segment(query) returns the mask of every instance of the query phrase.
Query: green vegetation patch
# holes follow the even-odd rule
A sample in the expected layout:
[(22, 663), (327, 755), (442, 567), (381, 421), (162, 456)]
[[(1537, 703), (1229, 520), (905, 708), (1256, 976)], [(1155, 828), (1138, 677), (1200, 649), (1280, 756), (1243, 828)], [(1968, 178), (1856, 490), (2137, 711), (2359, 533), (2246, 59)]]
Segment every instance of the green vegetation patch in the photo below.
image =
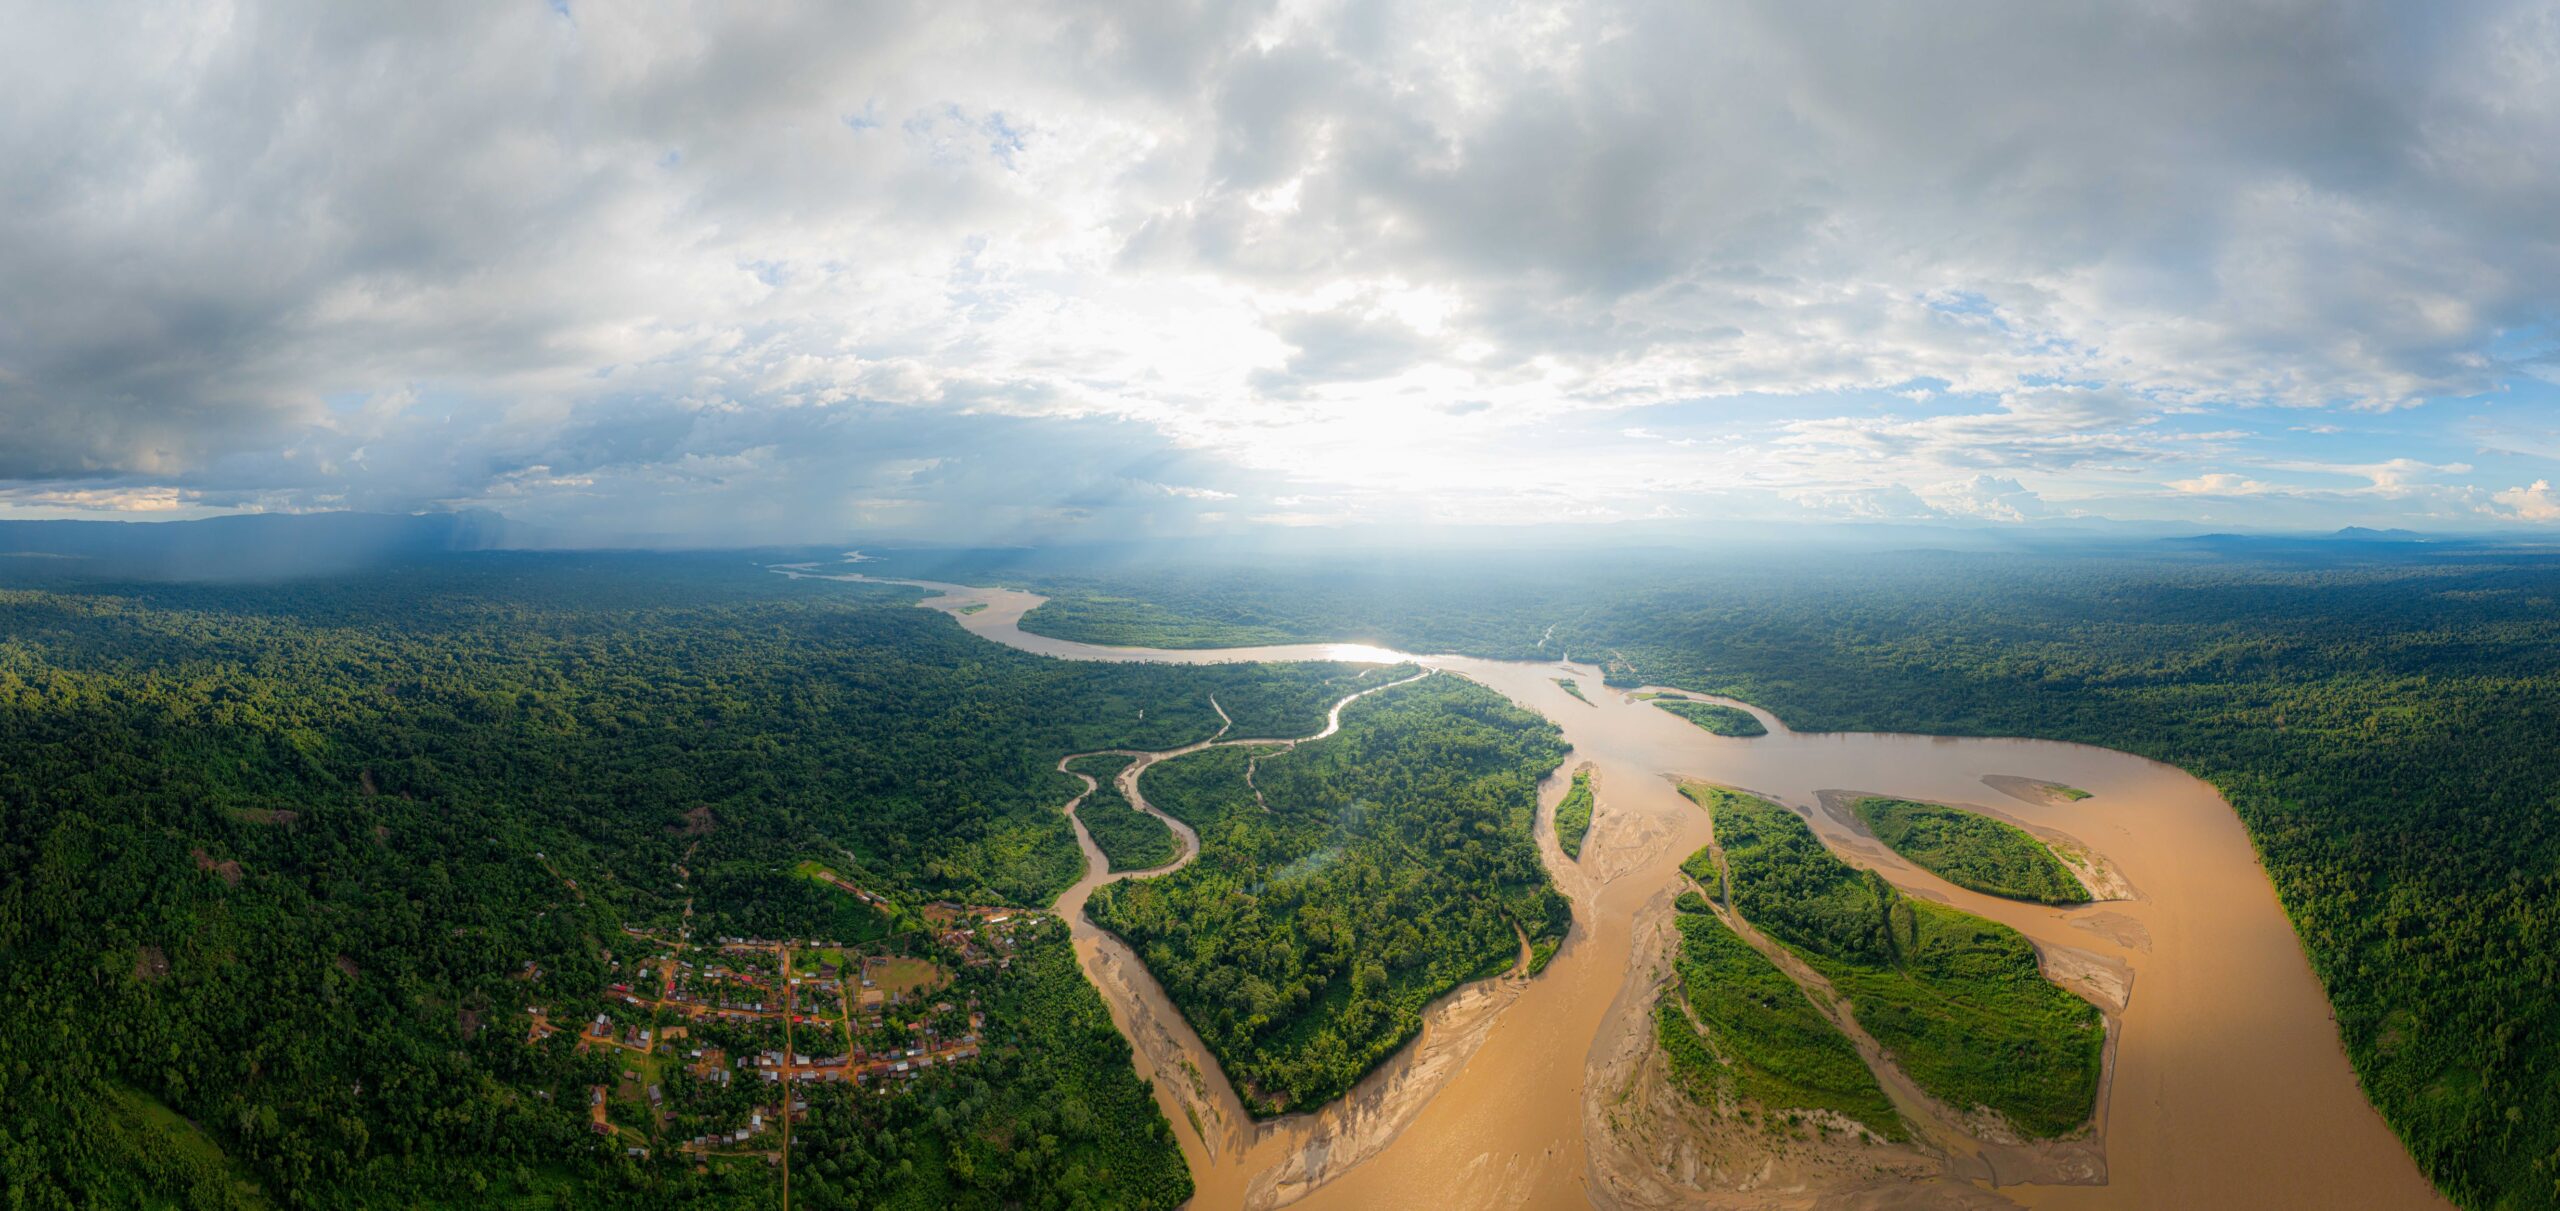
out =
[(2053, 793), (2067, 800), (2074, 801), (2085, 800), (2094, 797), (2092, 792), (2080, 788), (2057, 784), (2052, 784), (2051, 788)]
[(1555, 683), (1566, 692), (1578, 700), (1591, 704), (1590, 700), (1579, 686), (1577, 679), (1569, 678), (1555, 678)]
[(1555, 812), (1555, 824), (1559, 846), (1567, 856), (1577, 859), (1593, 818), (1595, 798), (1591, 785), (1591, 772), (1587, 767), (1574, 772), (1571, 786)]
[(1831, 853), (1797, 815), (1765, 800), (1716, 787), (1688, 783), (1682, 790), (1710, 810), (1726, 862), (1732, 906), (1743, 918), (1799, 954), (1852, 1002), (1856, 1019), (1926, 1091), (1959, 1108), (1989, 1106), (2026, 1134), (2049, 1138), (2075, 1130), (2092, 1115), (2103, 1050), (2103, 1020), (2095, 1007), (2042, 978), (2032, 946), (2014, 930), (1943, 906), (1907, 899), (1879, 876), (1850, 866)]
[(1135, 598), (1100, 593), (1060, 591), (1024, 616), (1020, 624), (1026, 632), (1106, 645), (1188, 649), (1267, 645), (1294, 642), (1305, 636), (1301, 629), (1266, 622), (1251, 616), (1201, 618)]
[(1681, 863), (1681, 870), (1699, 885), (1707, 897), (1721, 899), (1723, 883), (1722, 872), (1715, 858), (1713, 846), (1700, 848)]
[(814, 864), (803, 863), (790, 870), (775, 870), (759, 860), (729, 861), (694, 873), (696, 926), (708, 936), (810, 939), (850, 945), (875, 940), (891, 932), (892, 920), (878, 908), (807, 873)]
[[(1427, 1002), (1463, 982), (1500, 973), (1516, 962), (1524, 933), (1535, 952), (1550, 953), (1570, 925), (1569, 905), (1549, 883), (1533, 842), (1538, 783), (1568, 752), (1554, 727), (1489, 690), (1455, 676), (1434, 676), (1355, 703), (1335, 736), (1280, 753), (1223, 746), (1155, 765), (1144, 776), (1148, 800), (1200, 831), (1201, 857), (1175, 874), (1105, 886), (1089, 902), (1092, 918), (1129, 941), (1219, 1060), (1257, 1115), (1307, 1109), (1334, 1099), (1414, 1035)], [(1249, 763), (1268, 810), (1244, 779)]]
[(193, 1208), (263, 1208), (271, 1205), (255, 1182), (233, 1162), (218, 1142), (155, 1097), (124, 1084), (100, 1083), (102, 1122), (90, 1146), (113, 1160), (97, 1172), (98, 1182), (82, 1191), (95, 1205), (182, 1206)]
[(1664, 696), (1652, 698), (1653, 705), (1687, 720), (1705, 730), (1723, 736), (1743, 738), (1765, 735), (1767, 730), (1757, 717), (1746, 711), (1717, 704)]
[(2077, 904), (2089, 901), (2087, 890), (2038, 838), (2015, 826), (1983, 815), (1944, 805), (1869, 796), (1854, 803), (1855, 811), (1880, 840), (1911, 861), (1959, 886), (1990, 895), (2045, 904)]
[[(1105, 583), (1080, 570), (1023, 576), (1050, 599), (1020, 620), (1028, 633), (1095, 643), (1178, 648), (1237, 646), (1291, 642), (1361, 642), (1415, 652), (1465, 651), (1522, 660), (1549, 659), (1570, 640), (1570, 629), (1549, 624), (1587, 603), (1588, 585), (1571, 580), (1523, 585), (1473, 552), (1400, 555), (1392, 569), (1327, 567), (1315, 576), (1304, 561), (1258, 550), (1248, 562), (1186, 558), (1173, 564), (1115, 569)], [(951, 570), (947, 576), (979, 583), (1016, 576), (1011, 569), (990, 567), (976, 571)]]
[[(1682, 911), (1677, 920), (1681, 941), (1675, 965), (1677, 982), (1663, 991), (1656, 1022), (1677, 1081), (1697, 1100), (1711, 1105), (1720, 1093), (1746, 1098), (1767, 1110), (1806, 1109), (1832, 1111), (1859, 1122), (1887, 1140), (1906, 1139), (1905, 1125), (1853, 1045), (1793, 981), (1710, 912)], [(1675, 1035), (1700, 1040), (1699, 1025), (1705, 1026), (1701, 1047), (1683, 1045)]]
[(1177, 838), (1163, 821), (1137, 810), (1119, 790), (1116, 776), (1136, 758), (1122, 754), (1098, 754), (1076, 759), (1068, 768), (1095, 778), (1097, 784), (1078, 807), (1076, 814), (1105, 855), (1111, 872), (1150, 869), (1171, 863), (1180, 852)]

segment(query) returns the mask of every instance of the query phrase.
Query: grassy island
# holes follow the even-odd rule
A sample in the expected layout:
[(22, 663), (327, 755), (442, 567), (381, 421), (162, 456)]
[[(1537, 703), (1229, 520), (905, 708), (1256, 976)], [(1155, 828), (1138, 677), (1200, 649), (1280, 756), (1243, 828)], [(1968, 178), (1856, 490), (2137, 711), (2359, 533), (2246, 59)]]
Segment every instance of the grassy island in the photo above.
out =
[(1856, 801), (1855, 811), (1880, 840), (1911, 861), (1961, 887), (1991, 895), (2046, 904), (2087, 903), (2090, 894), (2041, 840), (2012, 824), (1950, 806), (1870, 796)]
[(2103, 1021), (2094, 1006), (2043, 979), (2032, 946), (2015, 930), (1956, 910), (1904, 897), (1879, 875), (1852, 867), (1830, 852), (1797, 815), (1764, 799), (1691, 783), (1682, 790), (1710, 811), (1725, 858), (1733, 910), (1802, 957), (1852, 1002), (1854, 1016), (1924, 1089), (1958, 1108), (1989, 1107), (2024, 1134), (2051, 1138), (2080, 1128), (2092, 1113), (2103, 1048)]
[(1744, 738), (1765, 735), (1766, 729), (1759, 719), (1746, 711), (1717, 704), (1666, 696), (1658, 696), (1651, 699), (1655, 706), (1685, 719), (1703, 729), (1722, 736)]
[(1703, 847), (1682, 862), (1681, 869), (1704, 890), (1706, 896), (1721, 899), (1723, 895), (1723, 878), (1712, 847)]
[(1575, 772), (1570, 789), (1557, 808), (1555, 822), (1559, 846), (1567, 856), (1578, 859), (1584, 839), (1591, 825), (1596, 798), (1591, 788), (1591, 771), (1586, 767)]

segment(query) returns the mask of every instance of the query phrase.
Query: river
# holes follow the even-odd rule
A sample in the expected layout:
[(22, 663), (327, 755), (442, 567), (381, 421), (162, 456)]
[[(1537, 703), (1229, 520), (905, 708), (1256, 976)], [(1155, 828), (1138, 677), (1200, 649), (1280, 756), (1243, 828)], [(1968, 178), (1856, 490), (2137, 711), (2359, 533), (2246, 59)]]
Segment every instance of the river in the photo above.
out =
[[(1180, 1136), (1204, 1208), (1706, 1206), (2445, 1207), (2358, 1088), (2323, 996), (2236, 815), (2212, 787), (2168, 765), (2105, 749), (2046, 741), (1793, 731), (1754, 706), (1768, 736), (1722, 738), (1602, 684), (1592, 666), (1413, 654), (1345, 643), (1170, 651), (1093, 645), (1028, 634), (1018, 624), (1043, 598), (1013, 590), (901, 581), (938, 592), (923, 602), (994, 643), (1068, 659), (1197, 663), (1303, 660), (1411, 663), (1485, 684), (1558, 724), (1575, 754), (1543, 787), (1538, 844), (1555, 882), (1574, 902), (1574, 928), (1539, 976), (1485, 981), (1444, 997), (1418, 1039), (1333, 1107), (1251, 1124), (1208, 1053), (1125, 945), (1087, 922), (1081, 908), (1105, 866), (1087, 838), (1089, 876), (1059, 901), (1080, 955)], [(1645, 1115), (1640, 1077), (1678, 862), (1710, 839), (1707, 815), (1675, 791), (1680, 777), (1738, 787), (1796, 808), (1833, 849), (1905, 890), (2012, 926), (2036, 943), (2048, 971), (2109, 1009), (2110, 1071), (2090, 1138), (2063, 1145), (2010, 1145), (1966, 1137), (1910, 1146), (1864, 1145), (1850, 1175), (1811, 1154), (1765, 1156), (1735, 1172), (1731, 1140), (1701, 1139)], [(2061, 909), (1969, 893), (1903, 861), (1824, 801), (1825, 792), (1871, 792), (1972, 806), (2091, 853), (2130, 897)], [(1556, 848), (1550, 817), (1572, 767), (1592, 766), (1601, 798), (1579, 862)], [(2075, 802), (2035, 793), (2033, 782), (2081, 787), (2094, 797)], [(1140, 773), (1159, 756), (1143, 756), (1121, 776), (1135, 805)], [(1557, 685), (1576, 678), (1589, 704)]]

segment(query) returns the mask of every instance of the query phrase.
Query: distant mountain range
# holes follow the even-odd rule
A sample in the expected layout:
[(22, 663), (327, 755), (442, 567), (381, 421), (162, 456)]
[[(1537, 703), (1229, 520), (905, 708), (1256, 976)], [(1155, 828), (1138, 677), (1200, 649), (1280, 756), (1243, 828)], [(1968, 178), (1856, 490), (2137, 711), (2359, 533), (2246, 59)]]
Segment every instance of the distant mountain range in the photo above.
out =
[(2399, 545), (2456, 541), (2404, 529), (2380, 529), (2358, 526), (2351, 526), (2323, 534), (2270, 534), (2214, 533), (2158, 539), (2164, 544), (2218, 546), (2259, 545), (2289, 546), (2311, 544), (2376, 544)]

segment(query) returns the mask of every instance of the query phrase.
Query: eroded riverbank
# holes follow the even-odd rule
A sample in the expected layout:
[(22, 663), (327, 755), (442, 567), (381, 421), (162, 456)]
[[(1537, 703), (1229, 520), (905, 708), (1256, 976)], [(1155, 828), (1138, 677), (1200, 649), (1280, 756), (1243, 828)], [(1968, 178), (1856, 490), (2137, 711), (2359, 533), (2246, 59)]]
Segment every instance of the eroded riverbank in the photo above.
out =
[[(2443, 1206), (2357, 1088), (2319, 989), (2236, 817), (2212, 788), (2171, 767), (2103, 749), (2047, 742), (1871, 734), (1798, 734), (1749, 704), (1769, 735), (1729, 740), (1615, 691), (1574, 699), (1554, 679), (1599, 687), (1600, 671), (1584, 665), (1417, 656), (1346, 643), (1164, 651), (1076, 643), (1021, 632), (1018, 621), (1042, 599), (1030, 593), (922, 583), (966, 630), (1022, 650), (1075, 659), (1211, 663), (1271, 660), (1410, 662), (1481, 682), (1553, 721), (1606, 787), (1579, 863), (1555, 848), (1551, 814), (1567, 780), (1561, 771), (1543, 787), (1538, 848), (1575, 910), (1572, 934), (1541, 976), (1471, 984), (1435, 1005), (1421, 1038), (1326, 1110), (1255, 1125), (1135, 956), (1083, 920), (1082, 897), (1109, 875), (1087, 837), (1088, 877), (1062, 901), (1082, 957), (1175, 1123), (1199, 1187), (1194, 1206), (1471, 1206), (1916, 1204), (2141, 1207)], [(1638, 1172), (1679, 1153), (1659, 1145), (1681, 1127), (1657, 1116), (1629, 1137), (1644, 1052), (1669, 897), (1679, 861), (1708, 840), (1707, 817), (1673, 789), (1678, 776), (1746, 788), (1798, 811), (1833, 850), (1913, 894), (2003, 922), (2034, 941), (2054, 974), (2119, 985), (2115, 1065), (2098, 1123), (2104, 1185), (2010, 1184), (1950, 1151), (1873, 1156), (1890, 1178), (1826, 1186), (1818, 1166), (1774, 1186), (1747, 1173)], [(2096, 855), (2132, 898), (2062, 909), (1997, 900), (1953, 886), (1908, 863), (1819, 805), (1824, 794), (1853, 789), (1981, 808)], [(2083, 788), (2095, 799), (2043, 801), (1991, 790), (2031, 782)], [(1132, 803), (1144, 764), (1122, 772)]]

